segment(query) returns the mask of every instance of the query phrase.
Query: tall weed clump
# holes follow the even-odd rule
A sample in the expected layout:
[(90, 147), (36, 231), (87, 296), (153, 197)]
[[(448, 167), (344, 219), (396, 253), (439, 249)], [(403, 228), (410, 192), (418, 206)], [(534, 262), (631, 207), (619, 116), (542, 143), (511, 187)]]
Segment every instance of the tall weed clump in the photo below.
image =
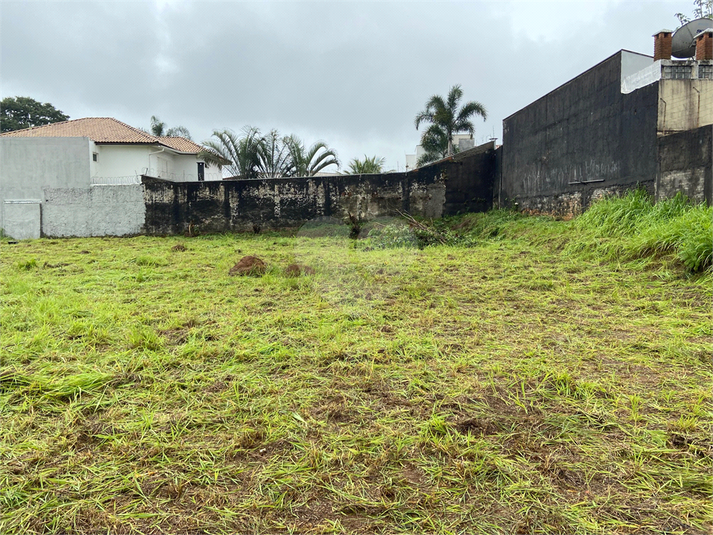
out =
[(605, 255), (610, 258), (632, 259), (672, 254), (692, 273), (710, 269), (713, 264), (713, 209), (703, 204), (693, 205), (685, 195), (678, 193), (675, 197), (654, 204), (652, 198), (643, 190), (639, 189), (619, 197), (609, 197), (595, 203), (575, 221), (574, 228), (577, 235), (567, 246), (567, 251), (572, 253)]

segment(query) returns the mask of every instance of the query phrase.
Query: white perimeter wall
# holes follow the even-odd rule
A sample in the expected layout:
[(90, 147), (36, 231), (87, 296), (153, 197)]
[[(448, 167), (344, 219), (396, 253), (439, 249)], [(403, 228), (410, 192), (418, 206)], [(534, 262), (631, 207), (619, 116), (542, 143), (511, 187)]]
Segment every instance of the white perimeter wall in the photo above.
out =
[(48, 237), (76, 237), (133, 235), (141, 233), (145, 222), (144, 187), (140, 184), (132, 185), (97, 185), (86, 188), (47, 188), (44, 192), (44, 201), (42, 207), (42, 234)]
[[(137, 234), (141, 232), (145, 218), (145, 208), (142, 185), (92, 186), (92, 176), (135, 176), (132, 166), (142, 162), (148, 163), (148, 146), (124, 147), (115, 146), (106, 151), (86, 138), (39, 138), (0, 138), (0, 226), (8, 236), (18, 239), (33, 239), (41, 236), (76, 237)], [(91, 157), (94, 152), (104, 155), (95, 163)]]
[(39, 237), (41, 228), (41, 205), (43, 201), (44, 189), (55, 187), (88, 188), (90, 184), (90, 175), (91, 141), (87, 138), (19, 138), (7, 137), (0, 139), (0, 227), (10, 236), (20, 239), (35, 238)]

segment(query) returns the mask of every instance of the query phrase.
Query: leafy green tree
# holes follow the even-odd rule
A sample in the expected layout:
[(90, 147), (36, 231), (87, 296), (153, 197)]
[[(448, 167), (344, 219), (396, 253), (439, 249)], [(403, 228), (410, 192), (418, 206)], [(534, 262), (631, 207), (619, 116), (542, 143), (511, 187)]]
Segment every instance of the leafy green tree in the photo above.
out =
[(203, 143), (203, 150), (199, 153), (199, 157), (203, 158), (208, 166), (216, 165), (220, 170), (225, 167), (231, 176), (247, 178), (258, 178), (260, 170), (260, 153), (262, 149), (262, 139), (259, 129), (247, 126), (243, 130), (241, 136), (230, 130), (214, 131), (212, 137), (215, 138)]
[(692, 18), (682, 13), (675, 13), (681, 25), (683, 25), (692, 20), (695, 20), (701, 18), (708, 18), (713, 19), (713, 0), (693, 0), (694, 8)]
[(189, 130), (183, 126), (168, 128), (165, 122), (163, 122), (156, 116), (152, 116), (150, 120), (150, 131), (154, 136), (161, 137), (183, 137), (187, 139), (192, 140)]
[(378, 158), (377, 156), (369, 157), (365, 155), (363, 161), (355, 158), (350, 161), (348, 173), (351, 174), (377, 174), (382, 172), (385, 161), (385, 158)]
[(40, 126), (68, 120), (69, 116), (58, 110), (54, 106), (49, 103), (41, 103), (29, 97), (8, 97), (0, 100), (0, 131), (3, 133), (27, 128)]
[(319, 141), (314, 143), (308, 150), (297, 136), (291, 135), (284, 139), (290, 153), (292, 168), (290, 171), (291, 176), (300, 177), (306, 177), (313, 176), (327, 167), (333, 165), (339, 168), (340, 164), (339, 160), (335, 151), (327, 146), (326, 143)]
[(475, 130), (471, 117), (480, 116), (485, 120), (487, 116), (486, 108), (480, 103), (475, 101), (469, 101), (459, 108), (459, 103), (463, 95), (460, 85), (454, 85), (449, 91), (448, 96), (444, 99), (438, 95), (432, 96), (426, 104), (425, 110), (416, 115), (415, 122), (416, 130), (423, 123), (430, 123), (429, 127), (422, 136), (422, 146), (429, 146), (435, 149), (441, 149), (445, 140), (445, 156), (450, 156), (454, 154), (453, 141), (454, 134), (461, 132), (467, 132), (473, 135)]

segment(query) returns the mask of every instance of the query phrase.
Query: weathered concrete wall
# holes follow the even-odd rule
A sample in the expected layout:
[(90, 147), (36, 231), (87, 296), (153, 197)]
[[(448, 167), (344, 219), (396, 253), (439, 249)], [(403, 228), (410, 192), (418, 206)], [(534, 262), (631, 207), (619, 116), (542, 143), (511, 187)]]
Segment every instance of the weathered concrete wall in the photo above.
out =
[(43, 193), (42, 235), (49, 237), (121, 236), (141, 233), (144, 227), (146, 210), (144, 202), (143, 185), (103, 185), (86, 188), (46, 188)]
[[(4, 201), (33, 201), (34, 205), (41, 201), (44, 187), (64, 187), (77, 188), (88, 187), (90, 183), (89, 163), (91, 158), (90, 140), (86, 138), (25, 138), (5, 137), (0, 139), (0, 228), (12, 227), (12, 232), (4, 231), (9, 235), (34, 237), (36, 230), (40, 224), (40, 208), (21, 207), (19, 203), (8, 203)], [(11, 205), (12, 214), (5, 215), (5, 208)], [(23, 230), (22, 220), (26, 221), (27, 228)]]
[(495, 167), (494, 144), (488, 144), (459, 154), (454, 157), (410, 172), (373, 175), (352, 175), (290, 179), (226, 180), (219, 182), (200, 182), (176, 183), (144, 177), (146, 212), (145, 233), (150, 234), (177, 234), (189, 231), (202, 232), (251, 231), (254, 227), (265, 228), (296, 227), (307, 221), (324, 217), (347, 219), (351, 217), (364, 220), (397, 215), (399, 211), (430, 218), (467, 211), (487, 210), (491, 205)]
[(497, 195), (504, 206), (517, 204), (522, 209), (553, 212), (563, 215), (578, 213), (604, 191), (619, 191), (641, 184), (653, 192), (657, 166), (657, 141), (656, 132), (658, 97), (658, 85), (653, 84), (629, 94), (621, 94), (621, 51), (504, 120), (502, 175)]
[(706, 201), (713, 205), (713, 126), (709, 125), (700, 128), (683, 132), (662, 136), (658, 140), (658, 156), (659, 170), (656, 191), (657, 200), (673, 196), (680, 191), (684, 193), (696, 202)]
[(704, 126), (713, 124), (713, 80), (703, 79), (667, 79), (658, 81), (659, 89), (658, 120), (657, 128), (659, 132), (675, 132), (694, 129)]

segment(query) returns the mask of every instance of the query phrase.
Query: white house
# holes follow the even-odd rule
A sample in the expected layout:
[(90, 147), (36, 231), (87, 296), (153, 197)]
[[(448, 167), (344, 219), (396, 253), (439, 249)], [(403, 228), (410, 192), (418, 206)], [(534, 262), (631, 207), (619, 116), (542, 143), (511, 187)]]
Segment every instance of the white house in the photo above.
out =
[[(0, 138), (71, 138), (81, 137), (89, 139), (89, 168), (91, 184), (109, 184), (138, 183), (140, 175), (145, 175), (175, 181), (222, 180), (222, 174), (216, 167), (204, 169), (203, 160), (198, 158), (201, 146), (183, 137), (157, 137), (112, 118), (84, 118), (5, 133)], [(32, 158), (43, 159), (44, 144), (40, 142), (34, 145), (37, 152)], [(51, 159), (60, 164), (55, 154)], [(34, 144), (29, 143), (27, 150)]]
[(133, 234), (140, 232), (145, 209), (141, 181), (143, 175), (175, 181), (222, 180), (222, 172), (215, 167), (206, 169), (203, 160), (198, 156), (202, 146), (182, 137), (157, 137), (112, 118), (85, 118), (0, 134), (0, 227), (7, 235), (20, 239), (47, 236), (91, 236)]

